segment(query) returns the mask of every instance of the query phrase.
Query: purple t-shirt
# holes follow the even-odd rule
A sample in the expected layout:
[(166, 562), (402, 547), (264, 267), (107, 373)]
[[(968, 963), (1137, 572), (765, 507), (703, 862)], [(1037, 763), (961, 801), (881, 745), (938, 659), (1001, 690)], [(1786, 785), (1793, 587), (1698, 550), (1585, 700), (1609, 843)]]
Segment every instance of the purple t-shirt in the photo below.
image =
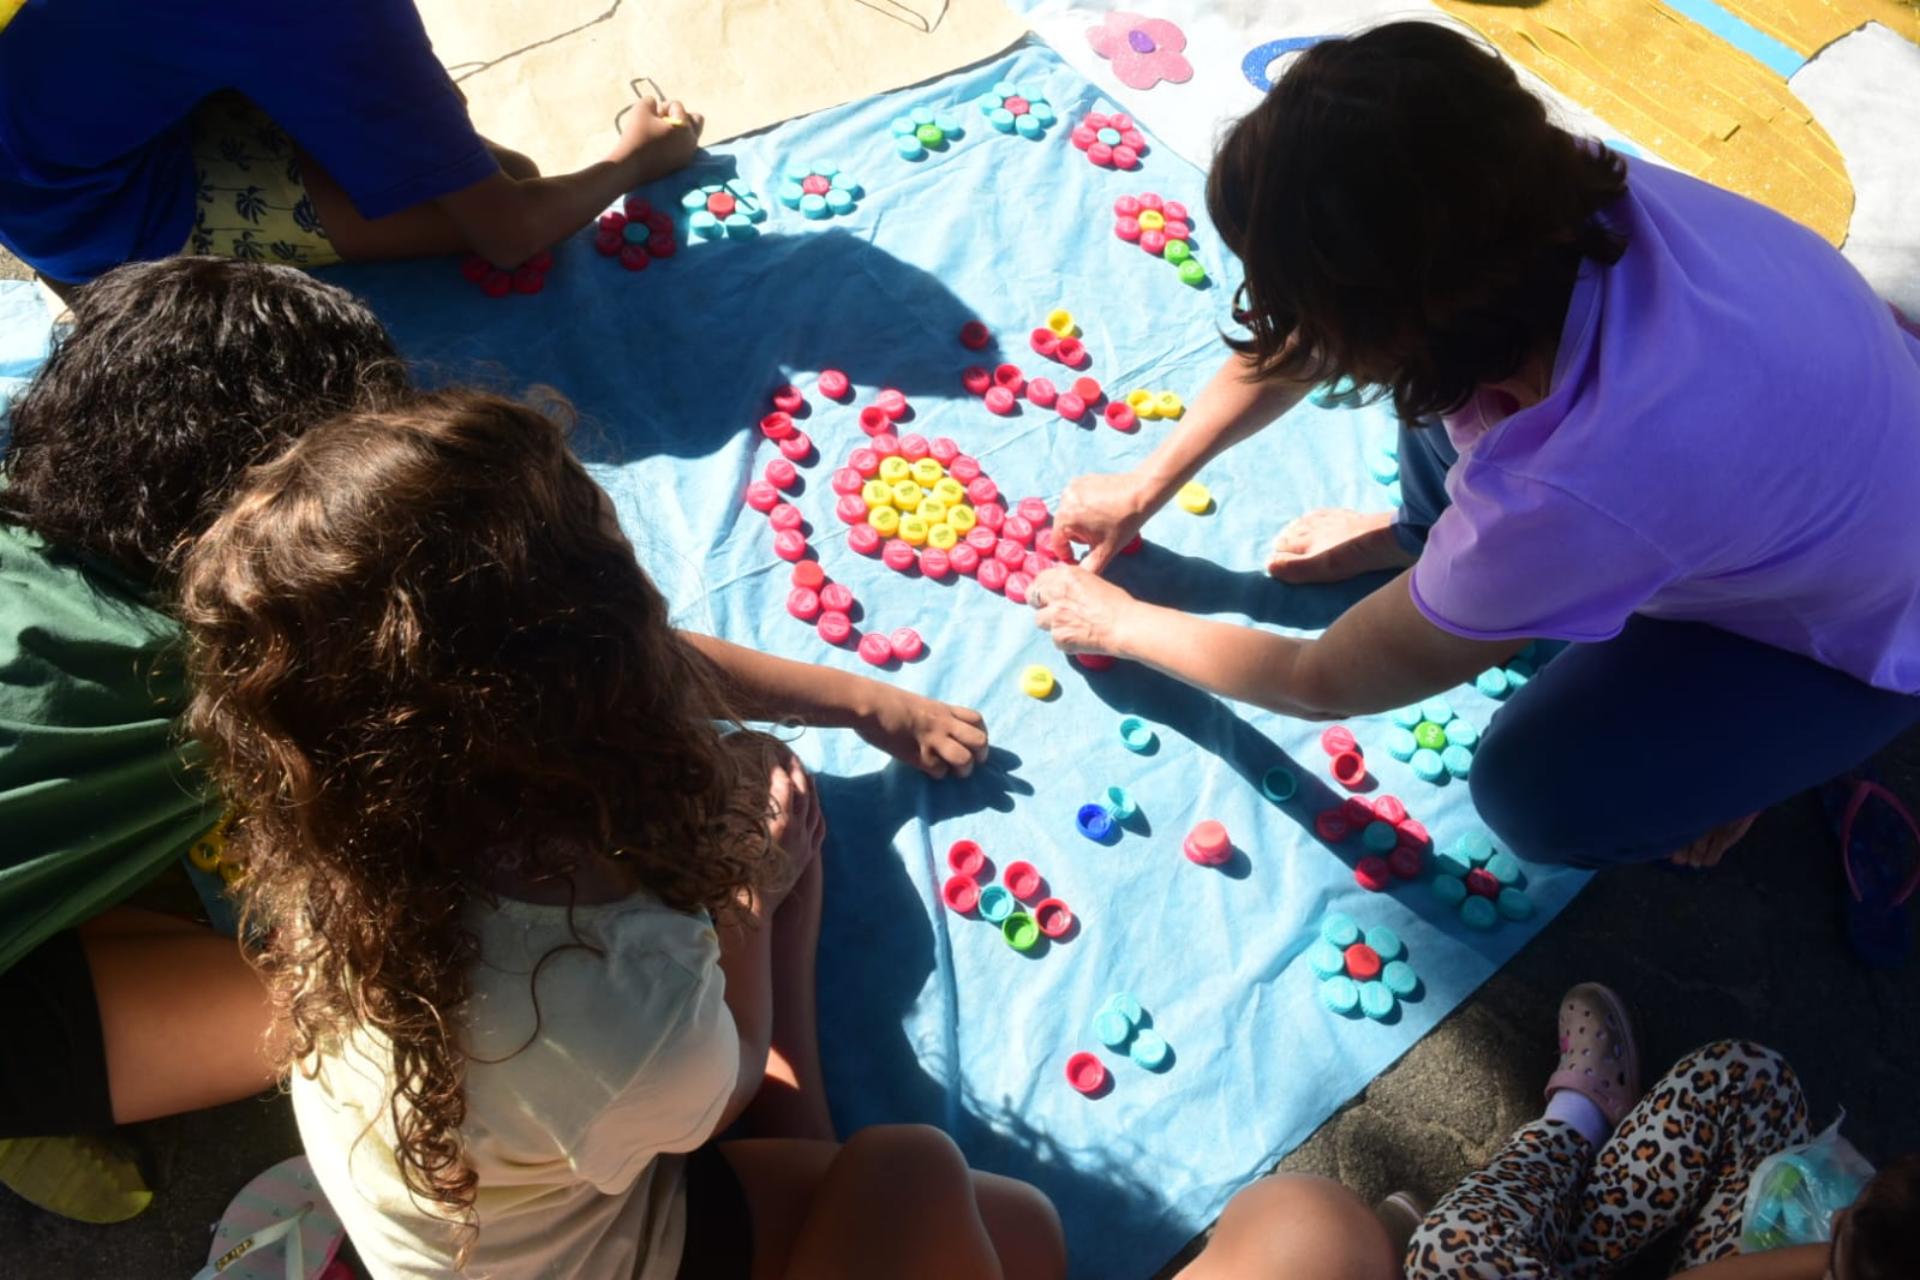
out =
[(1452, 504), (1437, 520), (1411, 580), (1414, 603), (1433, 624), (1463, 637), (1604, 640), (1618, 633), (1631, 614), (1702, 622), (1827, 664), (1887, 690), (1920, 693), (1920, 345), (1840, 254), (1811, 231), (1760, 205), (1663, 167), (1632, 163), (1627, 194), (1603, 215), (1630, 238), (1624, 257), (1608, 268), (1589, 263), (1574, 288), (1547, 399), (1514, 413), (1487, 392), (1446, 424), (1461, 456), (1445, 482)]

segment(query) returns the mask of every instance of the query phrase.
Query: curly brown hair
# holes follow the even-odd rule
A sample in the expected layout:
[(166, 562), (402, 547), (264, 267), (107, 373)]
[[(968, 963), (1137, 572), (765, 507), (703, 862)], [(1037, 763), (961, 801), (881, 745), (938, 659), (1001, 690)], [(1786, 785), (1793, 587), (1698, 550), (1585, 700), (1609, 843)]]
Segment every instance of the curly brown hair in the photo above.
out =
[(1389, 394), (1400, 417), (1409, 423), (1462, 408), (1479, 386), (1503, 381), (1559, 336), (1581, 262), (1612, 264), (1625, 252), (1626, 240), (1595, 216), (1626, 191), (1626, 168), (1618, 156), (1560, 129), (1497, 52), (1433, 21), (1388, 23), (1349, 38), (1324, 40), (1306, 51), (1219, 145), (1206, 192), (1210, 217), (1245, 270), (1244, 299), (1235, 316), (1251, 333), (1228, 344), (1250, 358), (1260, 375), (1313, 383), (1342, 377)]
[(276, 460), (255, 468), (185, 561), (180, 594), (194, 693), (185, 721), (240, 813), (232, 838), (248, 919), (268, 926), (255, 956), (291, 1029), (287, 1063), (336, 1050), (349, 1033), (367, 1028), (389, 1041), (399, 1168), (408, 1186), (466, 1224), (461, 1254), (471, 1245), (476, 1177), (463, 1157), (464, 1065), (459, 1029), (478, 945), (462, 914), (506, 878), (570, 882), (583, 859), (616, 854), (667, 905), (725, 913), (778, 871), (763, 807), (721, 735), (732, 715), (708, 668), (669, 625), (667, 603), (640, 567), (555, 419), (523, 403), (457, 390), (423, 396), (389, 412), (345, 416), (311, 430)]

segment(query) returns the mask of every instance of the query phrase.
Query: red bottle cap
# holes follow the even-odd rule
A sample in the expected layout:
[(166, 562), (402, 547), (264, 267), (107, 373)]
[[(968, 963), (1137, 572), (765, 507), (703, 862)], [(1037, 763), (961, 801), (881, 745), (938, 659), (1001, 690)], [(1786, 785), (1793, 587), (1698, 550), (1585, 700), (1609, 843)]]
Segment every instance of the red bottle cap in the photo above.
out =
[(618, 258), (622, 266), (630, 271), (645, 270), (651, 260), (643, 245), (627, 243), (619, 251)]
[(1089, 150), (1095, 143), (1097, 139), (1097, 131), (1085, 124), (1075, 127), (1069, 135), (1072, 143), (1076, 148), (1085, 151)]
[(1030, 347), (1037, 353), (1046, 357), (1054, 357), (1061, 339), (1049, 329), (1043, 326), (1032, 330), (1030, 334)]
[(850, 613), (854, 600), (853, 592), (844, 583), (826, 583), (818, 589), (822, 609), (835, 612)]
[(804, 516), (798, 508), (789, 503), (782, 502), (775, 505), (768, 513), (769, 523), (777, 530), (798, 530), (804, 522)]
[(748, 485), (745, 498), (747, 505), (754, 510), (764, 513), (771, 512), (780, 502), (779, 492), (769, 483), (764, 480), (755, 480)]
[(1408, 817), (1395, 824), (1401, 843), (1417, 845), (1423, 848), (1431, 847), (1431, 836), (1427, 829), (1418, 819)]
[(849, 394), (852, 386), (848, 377), (843, 371), (835, 369), (824, 369), (817, 379), (817, 388), (824, 397), (834, 400), (841, 400)]
[(948, 850), (947, 859), (950, 869), (956, 873), (971, 878), (977, 877), (985, 867), (986, 859), (984, 852), (978, 843), (968, 839), (954, 841)]
[(1064, 419), (1077, 421), (1083, 417), (1087, 408), (1085, 401), (1077, 395), (1069, 391), (1058, 394), (1056, 407), (1058, 414)]
[(850, 527), (848, 533), (848, 543), (850, 548), (858, 554), (869, 556), (880, 550), (882, 540), (881, 535), (869, 524), (863, 522)]
[(994, 553), (995, 559), (1011, 571), (1022, 567), (1027, 552), (1019, 543), (1004, 537), (997, 542)]
[(777, 488), (784, 490), (789, 489), (798, 481), (798, 471), (790, 460), (783, 458), (770, 460), (763, 473), (766, 480)]
[(984, 394), (984, 404), (989, 411), (1002, 416), (1010, 415), (1015, 410), (1016, 400), (1015, 394), (1005, 387), (996, 385), (988, 388)]
[(1028, 593), (1034, 577), (1022, 570), (1009, 572), (1004, 588), (1004, 593), (1009, 600), (1017, 604), (1026, 604), (1028, 600)]
[(1332, 772), (1336, 780), (1350, 789), (1357, 788), (1366, 780), (1367, 773), (1363, 758), (1357, 751), (1348, 751), (1335, 756), (1332, 761)]
[(815, 628), (824, 641), (832, 645), (843, 645), (852, 634), (852, 623), (845, 613), (834, 611), (822, 612)]
[(1028, 400), (1040, 408), (1049, 408), (1054, 406), (1057, 400), (1058, 392), (1052, 381), (1044, 377), (1035, 377), (1027, 385), (1026, 392)]
[(1097, 380), (1089, 376), (1083, 376), (1076, 379), (1071, 390), (1090, 406), (1100, 401), (1104, 395), (1103, 388)]
[(1231, 859), (1232, 846), (1224, 825), (1214, 820), (1203, 820), (1192, 829), (1184, 842), (1183, 851), (1190, 861), (1203, 865), (1220, 865)]
[(1343, 803), (1340, 810), (1352, 829), (1358, 831), (1377, 819), (1377, 814), (1369, 800), (1361, 796), (1350, 796)]
[(1341, 843), (1352, 834), (1353, 827), (1344, 814), (1343, 808), (1337, 807), (1321, 811), (1315, 815), (1314, 824), (1316, 833), (1323, 840), (1329, 843)]
[(1142, 535), (1136, 534), (1126, 546), (1122, 548), (1120, 554), (1125, 555), (1136, 555), (1144, 550), (1145, 543)]
[(977, 320), (970, 320), (963, 324), (960, 330), (959, 339), (962, 345), (970, 350), (984, 349), (992, 340), (991, 332), (985, 324)]
[(902, 627), (894, 630), (887, 638), (893, 656), (903, 662), (909, 662), (918, 658), (924, 651), (924, 643), (917, 631), (909, 627)]
[(1142, 210), (1149, 210), (1164, 211), (1165, 203), (1162, 197), (1156, 193), (1149, 192), (1140, 194), (1139, 201)]
[(791, 437), (797, 430), (792, 415), (783, 411), (774, 411), (762, 417), (760, 421), (760, 430), (766, 438), (777, 441)]
[(1001, 533), (1003, 537), (1024, 545), (1031, 545), (1035, 532), (1031, 522), (1020, 514), (1012, 514), (1004, 517)]
[(869, 509), (859, 493), (849, 493), (840, 495), (837, 501), (835, 510), (839, 519), (848, 525), (856, 525), (867, 521)]
[(655, 258), (668, 258), (673, 256), (677, 247), (670, 228), (656, 230), (646, 241), (647, 252)]
[(626, 215), (633, 218), (644, 219), (653, 211), (649, 200), (637, 194), (630, 194), (625, 198), (623, 205)]
[(917, 565), (917, 557), (913, 546), (895, 537), (885, 543), (882, 554), (883, 563), (890, 568), (903, 573), (911, 570)]
[(1038, 552), (1029, 552), (1024, 558), (1019, 570), (1030, 578), (1036, 578), (1051, 565), (1049, 559)]
[(725, 218), (736, 211), (736, 201), (732, 194), (724, 191), (710, 193), (707, 199), (706, 210), (717, 218)]
[(1114, 152), (1112, 147), (1105, 143), (1096, 140), (1087, 150), (1088, 157), (1091, 162), (1102, 167), (1112, 167), (1114, 160)]
[(794, 617), (803, 621), (814, 621), (821, 613), (821, 600), (816, 591), (803, 587), (795, 587), (789, 594), (787, 601), (787, 611)]
[(1006, 566), (995, 560), (982, 557), (977, 568), (977, 580), (984, 587), (992, 591), (999, 592), (1003, 590), (1009, 575)]
[(1108, 126), (1118, 131), (1123, 131), (1133, 127), (1133, 122), (1128, 114), (1121, 112), (1114, 112), (1109, 115)]
[(909, 404), (904, 394), (896, 388), (884, 388), (877, 394), (875, 404), (891, 419), (897, 421), (906, 416), (909, 411)]
[(1114, 666), (1117, 660), (1114, 656), (1089, 652), (1070, 655), (1070, 660), (1089, 671), (1104, 671)]
[(662, 210), (649, 208), (644, 214), (638, 215), (640, 220), (652, 231), (656, 233), (671, 233), (674, 226), (673, 218), (670, 214)]
[(1473, 868), (1465, 877), (1466, 886), (1470, 894), (1489, 899), (1498, 899), (1501, 887), (1499, 881), (1489, 872), (1483, 868)]
[(813, 443), (806, 433), (796, 430), (792, 435), (777, 441), (777, 446), (784, 457), (797, 462), (806, 460), (813, 454)]
[(1402, 879), (1412, 880), (1418, 878), (1423, 869), (1425, 859), (1423, 850), (1417, 846), (1401, 845), (1395, 848), (1388, 858), (1389, 866), (1394, 875)]
[(993, 529), (982, 522), (966, 534), (963, 544), (984, 556), (991, 556), (997, 547), (999, 540)]
[[(834, 492), (842, 496), (859, 494), (864, 486), (864, 477), (850, 465), (836, 470), (831, 478), (831, 486)], [(874, 458), (876, 470), (878, 459)]]
[(596, 221), (597, 227), (602, 230), (622, 231), (628, 220), (628, 215), (620, 210), (609, 210), (600, 215)]
[(595, 236), (594, 245), (596, 252), (602, 256), (616, 256), (625, 248), (625, 242), (620, 232), (603, 230)]
[(1017, 397), (1025, 387), (1025, 378), (1018, 366), (1010, 363), (1004, 363), (995, 367), (992, 376), (994, 383), (1008, 390)]
[(1188, 210), (1181, 201), (1161, 201), (1160, 208), (1165, 218), (1169, 220), (1188, 220)]
[(1333, 756), (1357, 750), (1358, 744), (1351, 730), (1341, 724), (1327, 728), (1321, 735), (1320, 742), (1323, 749), (1329, 756)]
[(1393, 795), (1382, 795), (1372, 801), (1372, 807), (1375, 817), (1390, 824), (1397, 825), (1407, 820), (1408, 812), (1403, 802)]
[(964, 368), (961, 374), (962, 387), (969, 393), (977, 396), (985, 394), (993, 385), (992, 373), (984, 367), (975, 365)]
[[(996, 535), (995, 541), (998, 541), (997, 535), (1004, 525), (1006, 514), (1003, 506), (994, 500), (976, 504), (976, 513), (977, 527), (983, 527)], [(983, 546), (982, 550), (989, 550)]]
[(982, 475), (967, 484), (966, 489), (969, 502), (976, 507), (976, 517), (980, 506), (996, 502), (999, 492), (997, 486), (991, 478)]
[(873, 434), (869, 447), (881, 458), (900, 455), (900, 441), (889, 431)]
[(791, 581), (794, 586), (818, 590), (824, 586), (826, 581), (824, 570), (818, 561), (807, 560), (796, 563), (791, 575)]
[(1103, 414), (1106, 424), (1117, 431), (1132, 431), (1137, 425), (1137, 417), (1129, 405), (1122, 401), (1115, 401), (1106, 405)]
[(968, 455), (962, 453), (957, 455), (947, 464), (949, 473), (954, 479), (963, 485), (967, 484), (981, 475), (981, 467), (977, 460)]
[(1007, 889), (1022, 901), (1031, 901), (1039, 895), (1043, 884), (1042, 876), (1033, 865), (1025, 861), (1014, 861), (1004, 869), (1002, 879)]
[(1142, 250), (1157, 256), (1163, 254), (1167, 238), (1163, 230), (1143, 230), (1140, 235), (1139, 244)]
[(1356, 942), (1346, 948), (1344, 955), (1347, 974), (1356, 981), (1371, 981), (1378, 977), (1383, 964), (1378, 953), (1364, 942)]
[(1386, 860), (1377, 856), (1367, 856), (1359, 860), (1354, 869), (1355, 881), (1370, 892), (1383, 892), (1391, 884), (1392, 875), (1390, 867)]
[(523, 294), (534, 294), (540, 292), (544, 286), (545, 272), (528, 263), (515, 270), (512, 276), (512, 281), (515, 292)]
[(808, 546), (806, 537), (796, 529), (788, 529), (776, 533), (774, 539), (774, 549), (777, 556), (790, 562), (802, 559), (807, 554)]
[(848, 466), (864, 480), (876, 476), (882, 456), (875, 450), (868, 448), (860, 448), (852, 451), (848, 458)]
[(1126, 217), (1136, 216), (1144, 208), (1137, 197), (1123, 195), (1116, 199), (1113, 207), (1116, 215)]
[(934, 580), (941, 580), (948, 576), (952, 566), (949, 553), (934, 547), (923, 547), (919, 554), (919, 565), (923, 575)]
[(791, 415), (799, 413), (805, 406), (804, 397), (798, 388), (789, 384), (781, 387), (773, 393), (772, 400), (776, 409)]
[(1042, 933), (1049, 938), (1059, 939), (1071, 929), (1074, 919), (1072, 911), (1061, 899), (1047, 897), (1034, 907), (1033, 915)]
[(1067, 1080), (1074, 1089), (1084, 1095), (1092, 1095), (1101, 1091), (1108, 1084), (1108, 1073), (1103, 1063), (1094, 1054), (1087, 1052), (1077, 1052), (1068, 1059), (1065, 1067)]
[(1117, 219), (1115, 225), (1115, 235), (1124, 241), (1137, 242), (1142, 234), (1142, 230), (1136, 218), (1131, 216), (1124, 216)]
[(1078, 367), (1086, 362), (1086, 351), (1083, 342), (1076, 338), (1062, 338), (1054, 354), (1060, 362), (1070, 367)]
[(954, 875), (943, 884), (942, 893), (943, 900), (950, 909), (962, 915), (970, 914), (977, 907), (979, 896), (979, 886), (971, 877), (963, 875)]
[(890, 643), (885, 635), (875, 632), (870, 632), (861, 636), (857, 646), (857, 652), (862, 659), (871, 665), (884, 666), (892, 661), (893, 653)]
[(944, 466), (949, 464), (961, 453), (958, 444), (951, 437), (936, 437), (930, 443), (930, 455)]
[(1016, 508), (1017, 514), (1037, 529), (1047, 523), (1050, 518), (1050, 514), (1044, 500), (1035, 497), (1021, 499)]
[(928, 457), (930, 452), (930, 445), (926, 438), (917, 434), (909, 434), (899, 438), (900, 455), (911, 462)]
[(870, 436), (877, 436), (890, 430), (890, 421), (882, 410), (875, 406), (870, 405), (862, 408), (859, 413), (858, 421), (863, 432)]
[(512, 278), (510, 273), (496, 269), (488, 272), (481, 282), (482, 291), (487, 297), (499, 298), (507, 296), (512, 291)]
[(1140, 158), (1139, 149), (1123, 143), (1112, 148), (1112, 162), (1115, 168), (1128, 171), (1134, 170), (1139, 166)]
[(946, 554), (953, 570), (960, 574), (970, 576), (976, 573), (981, 563), (980, 553), (974, 548), (962, 542)]

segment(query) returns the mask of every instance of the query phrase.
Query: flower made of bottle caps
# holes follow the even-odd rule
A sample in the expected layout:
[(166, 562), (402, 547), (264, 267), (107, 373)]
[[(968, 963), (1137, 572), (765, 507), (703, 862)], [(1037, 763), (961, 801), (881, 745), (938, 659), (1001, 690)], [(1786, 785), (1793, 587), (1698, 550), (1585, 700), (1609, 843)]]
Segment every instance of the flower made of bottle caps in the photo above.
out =
[(1395, 932), (1382, 924), (1363, 928), (1348, 914), (1333, 912), (1323, 919), (1319, 939), (1307, 950), (1308, 963), (1321, 982), (1321, 1002), (1331, 1012), (1349, 1017), (1358, 1012), (1378, 1022), (1392, 1018), (1400, 1001), (1413, 998), (1420, 987), (1420, 978), (1407, 960), (1404, 944)]

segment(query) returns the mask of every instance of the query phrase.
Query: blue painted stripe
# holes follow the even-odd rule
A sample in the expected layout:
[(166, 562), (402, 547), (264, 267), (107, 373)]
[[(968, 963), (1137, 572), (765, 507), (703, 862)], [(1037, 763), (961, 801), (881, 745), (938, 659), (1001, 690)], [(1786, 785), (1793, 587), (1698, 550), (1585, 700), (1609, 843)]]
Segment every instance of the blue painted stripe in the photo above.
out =
[(1328, 37), (1320, 36), (1307, 36), (1272, 40), (1255, 47), (1243, 58), (1242, 67), (1243, 75), (1255, 89), (1263, 93), (1271, 90), (1272, 84), (1267, 74), (1268, 67), (1277, 58), (1286, 53), (1303, 50)]
[(1671, 8), (1776, 72), (1784, 79), (1792, 76), (1806, 61), (1804, 56), (1731, 13), (1713, 0), (1662, 0)]

